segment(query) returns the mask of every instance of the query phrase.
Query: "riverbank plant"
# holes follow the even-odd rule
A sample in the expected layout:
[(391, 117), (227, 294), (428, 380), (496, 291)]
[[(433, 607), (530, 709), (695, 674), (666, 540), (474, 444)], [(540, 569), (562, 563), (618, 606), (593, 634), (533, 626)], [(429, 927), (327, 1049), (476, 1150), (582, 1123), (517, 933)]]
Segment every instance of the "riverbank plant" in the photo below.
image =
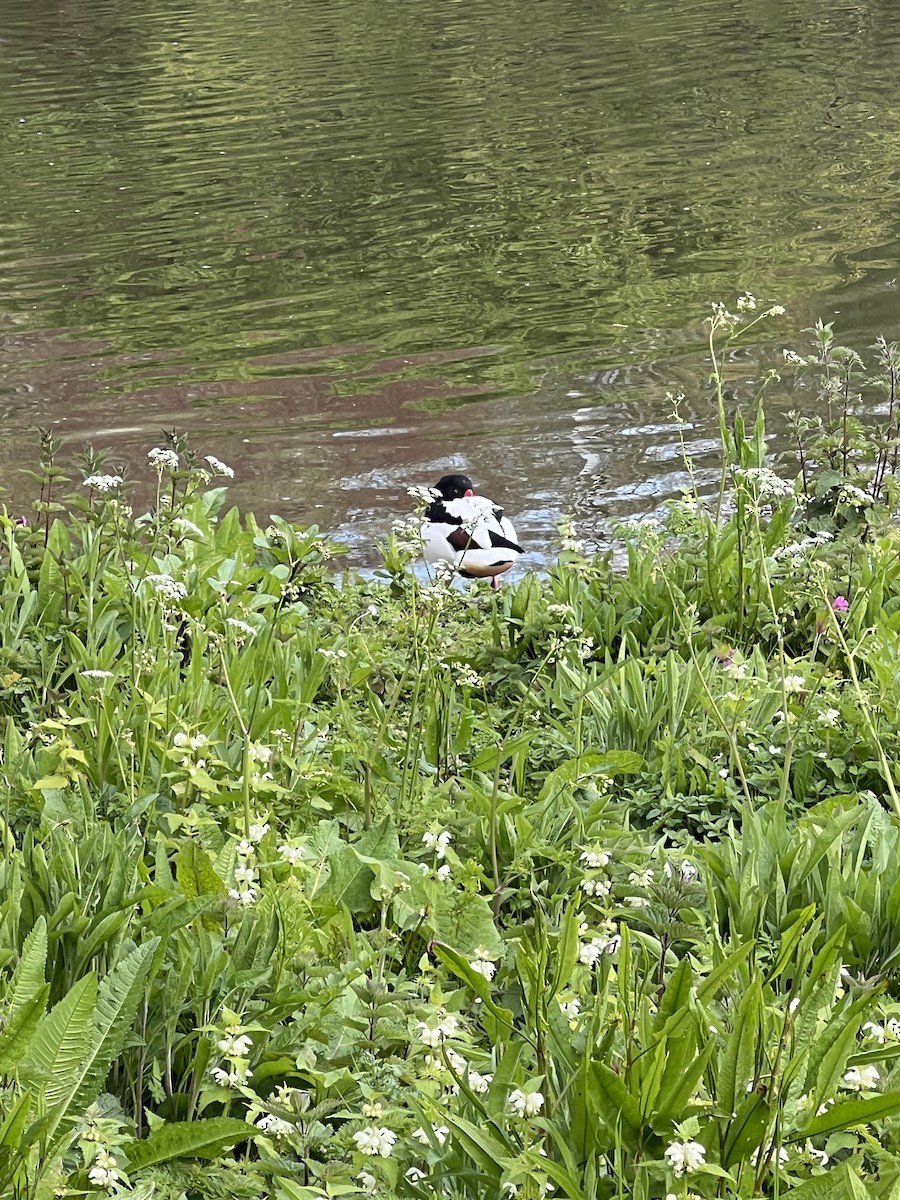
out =
[(872, 371), (817, 325), (810, 354), (784, 357), (819, 416), (795, 418), (796, 447), (772, 464), (760, 398), (728, 407), (735, 348), (765, 314), (745, 295), (733, 314), (718, 305), (709, 324), (712, 386), (723, 446), (722, 485), (705, 498), (696, 487), (659, 516), (618, 530), (615, 551), (590, 557), (567, 526), (555, 564), (493, 593), (411, 573), (409, 527), (395, 532), (376, 578), (337, 577), (335, 548), (318, 532), (227, 510), (229, 467), (172, 434), (152, 450), (135, 485), (93, 451), (64, 469), (52, 437), (43, 436), (33, 511), (0, 519), (0, 836), (0, 1194), (30, 1200), (57, 1195), (316, 1200), (321, 1197), (481, 1198), (900, 1197), (900, 777), (900, 592), (896, 522), (897, 348), (879, 342)]

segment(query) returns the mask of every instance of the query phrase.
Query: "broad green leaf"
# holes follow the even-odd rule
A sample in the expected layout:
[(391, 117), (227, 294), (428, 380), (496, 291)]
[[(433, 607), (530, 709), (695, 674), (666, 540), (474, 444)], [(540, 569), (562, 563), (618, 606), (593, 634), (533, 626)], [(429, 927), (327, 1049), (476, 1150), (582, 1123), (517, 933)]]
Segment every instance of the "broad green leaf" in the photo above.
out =
[(80, 979), (41, 1021), (33, 1037), (22, 1066), (22, 1073), (43, 1087), (47, 1107), (52, 1108), (72, 1095), (72, 1086), (82, 1065), (89, 1056), (93, 1031), (92, 1019), (97, 993), (97, 979), (92, 973)]
[(112, 1064), (121, 1052), (129, 1033), (144, 990), (147, 973), (157, 945), (157, 939), (153, 939), (134, 950), (120, 960), (99, 985), (93, 1023), (93, 1034), (90, 1053), (80, 1067), (77, 1078), (73, 1082), (75, 1092), (72, 1106), (74, 1110), (80, 1112), (94, 1101), (102, 1089)]
[(216, 1117), (194, 1121), (166, 1124), (158, 1128), (146, 1139), (127, 1143), (123, 1148), (130, 1164), (130, 1170), (137, 1171), (183, 1158), (215, 1158), (228, 1148), (246, 1140), (254, 1134), (253, 1127), (242, 1121), (227, 1117)]
[(900, 1111), (900, 1091), (891, 1091), (869, 1098), (854, 1098), (838, 1101), (821, 1115), (814, 1118), (801, 1131), (784, 1140), (800, 1141), (813, 1136), (826, 1134), (879, 1120)]
[(207, 895), (214, 895), (224, 893), (224, 885), (215, 872), (209, 855), (206, 850), (194, 841), (186, 841), (176, 855), (176, 877), (182, 894), (189, 898)]
[(30, 1000), (13, 1011), (0, 1034), (0, 1075), (10, 1075), (14, 1073), (27, 1052), (33, 1035), (41, 1019), (49, 992), (49, 985), (45, 984)]

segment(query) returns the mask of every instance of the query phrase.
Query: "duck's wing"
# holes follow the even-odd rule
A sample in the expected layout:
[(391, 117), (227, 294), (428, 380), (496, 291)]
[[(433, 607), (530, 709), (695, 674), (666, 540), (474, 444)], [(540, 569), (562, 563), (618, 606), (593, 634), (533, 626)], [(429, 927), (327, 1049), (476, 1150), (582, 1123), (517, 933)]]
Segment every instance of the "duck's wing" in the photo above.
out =
[(492, 547), (503, 548), (519, 554), (525, 553), (518, 542), (516, 532), (510, 520), (501, 516), (493, 521), (489, 530), (490, 543)]

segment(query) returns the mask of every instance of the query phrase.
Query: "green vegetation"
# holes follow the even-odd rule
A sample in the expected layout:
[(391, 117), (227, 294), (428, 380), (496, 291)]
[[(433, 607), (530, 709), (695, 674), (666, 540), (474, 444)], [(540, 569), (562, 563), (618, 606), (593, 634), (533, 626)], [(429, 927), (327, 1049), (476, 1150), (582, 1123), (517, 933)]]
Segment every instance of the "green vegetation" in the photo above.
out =
[[(719, 497), (685, 496), (665, 517), (621, 530), (621, 552), (589, 558), (567, 528), (556, 565), (501, 592), (416, 580), (401, 534), (386, 549), (381, 579), (335, 581), (331, 546), (315, 532), (224, 511), (226, 465), (197, 456), (178, 438), (149, 454), (157, 495), (143, 516), (128, 507), (129, 485), (87, 452), (80, 482), (67, 481), (48, 435), (35, 479), (40, 498), (26, 522), (0, 520), (0, 704), (2, 711), (0, 957), (0, 1195), (27, 1199), (69, 1194), (292, 1200), (359, 1194), (407, 1198), (784, 1197), (900, 1197), (900, 534), (890, 518), (896, 501), (898, 350), (881, 343), (873, 376), (820, 325), (811, 355), (791, 359), (820, 397), (819, 418), (797, 421), (797, 463), (779, 474), (768, 469), (761, 402), (749, 423), (724, 407), (732, 345), (757, 322), (747, 296), (735, 315), (716, 309), (710, 340), (725, 462)], [(877, 422), (856, 422), (858, 390), (883, 402)]]

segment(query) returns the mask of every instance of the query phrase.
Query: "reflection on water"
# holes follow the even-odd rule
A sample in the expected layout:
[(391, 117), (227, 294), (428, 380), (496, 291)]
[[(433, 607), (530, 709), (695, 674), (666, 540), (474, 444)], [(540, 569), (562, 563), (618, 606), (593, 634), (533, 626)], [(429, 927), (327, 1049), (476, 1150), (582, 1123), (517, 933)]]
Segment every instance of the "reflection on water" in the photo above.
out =
[(683, 390), (684, 435), (701, 481), (717, 469), (701, 320), (709, 301), (748, 289), (789, 309), (734, 366), (734, 390), (747, 395), (764, 359), (819, 316), (836, 319), (842, 337), (863, 348), (878, 332), (897, 337), (899, 94), (892, 64), (900, 41), (900, 11), (886, 0), (839, 0), (823, 9), (798, 0), (608, 0), (421, 0), (413, 7), (395, 0), (273, 0), (128, 3), (124, 0), (0, 0), (0, 472), (17, 501), (26, 494), (14, 471), (31, 453), (35, 425), (55, 423), (69, 442), (105, 444), (137, 469), (161, 427), (189, 428), (197, 445), (237, 467), (236, 500), (335, 530), (352, 540), (362, 563), (404, 498), (406, 486), (463, 466), (517, 517), (521, 535), (541, 555), (559, 512), (580, 512), (589, 523), (653, 506), (685, 484), (680, 438), (665, 391)]

